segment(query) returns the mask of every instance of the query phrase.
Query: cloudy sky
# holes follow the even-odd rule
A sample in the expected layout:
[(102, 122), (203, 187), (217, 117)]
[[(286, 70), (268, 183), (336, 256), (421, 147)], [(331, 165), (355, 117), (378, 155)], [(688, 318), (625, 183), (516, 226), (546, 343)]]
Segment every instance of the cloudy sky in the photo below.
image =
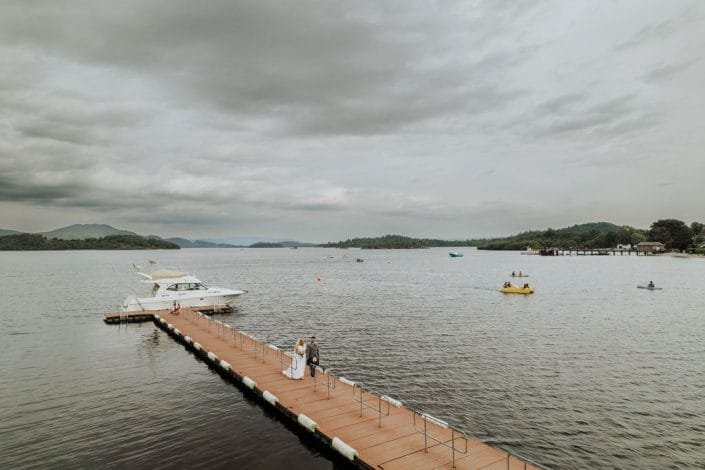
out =
[(658, 218), (705, 221), (702, 197), (705, 177), (705, 2), (700, 0), (556, 1), (368, 2), (133, 0), (107, 1), (3, 0), (0, 9), (0, 228), (39, 232), (74, 223), (105, 223), (147, 234), (212, 239), (248, 236), (324, 241), (392, 233), (449, 238), (512, 234), (526, 229), (560, 227), (594, 220), (645, 227)]

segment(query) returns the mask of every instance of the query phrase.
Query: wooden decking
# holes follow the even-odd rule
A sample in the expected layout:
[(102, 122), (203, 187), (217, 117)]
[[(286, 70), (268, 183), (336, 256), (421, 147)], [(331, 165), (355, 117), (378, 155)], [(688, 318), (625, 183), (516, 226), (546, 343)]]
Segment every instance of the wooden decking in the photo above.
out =
[[(104, 322), (110, 324), (144, 322), (153, 320), (155, 315), (165, 315), (170, 313), (170, 310), (146, 310), (142, 311), (118, 312), (111, 312), (104, 314)], [(179, 310), (185, 314), (191, 314), (194, 312), (199, 312), (209, 315), (217, 313), (231, 313), (234, 309), (227, 305), (214, 305), (216, 306), (198, 307), (184, 307)]]
[(315, 379), (309, 376), (308, 367), (303, 380), (291, 380), (282, 374), (292, 360), (288, 353), (191, 309), (182, 310), (179, 315), (156, 311), (153, 316), (155, 324), (246, 392), (259, 399), (266, 406), (301, 426), (302, 432), (309, 432), (323, 445), (332, 447), (355, 466), (368, 469), (442, 469), (454, 467), (464, 469), (536, 469), (540, 467), (469, 437), (451, 428), (441, 420), (410, 410), (394, 399), (372, 393), (360, 384), (319, 369)]

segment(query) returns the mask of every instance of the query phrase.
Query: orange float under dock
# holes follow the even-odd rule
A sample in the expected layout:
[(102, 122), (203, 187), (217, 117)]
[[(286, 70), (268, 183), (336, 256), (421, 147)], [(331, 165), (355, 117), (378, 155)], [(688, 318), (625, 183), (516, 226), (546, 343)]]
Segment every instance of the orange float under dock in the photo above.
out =
[(310, 377), (307, 370), (302, 380), (292, 380), (281, 374), (293, 361), (289, 353), (207, 316), (195, 309), (182, 309), (176, 316), (168, 311), (151, 312), (156, 325), (249, 394), (257, 398), (266, 406), (300, 426), (302, 432), (309, 433), (321, 444), (333, 449), (354, 466), (366, 469), (472, 469), (501, 470), (538, 469), (542, 467), (505, 451), (485, 444), (453, 428), (440, 419), (410, 409), (394, 398), (373, 393), (361, 384), (319, 369), (315, 378)]

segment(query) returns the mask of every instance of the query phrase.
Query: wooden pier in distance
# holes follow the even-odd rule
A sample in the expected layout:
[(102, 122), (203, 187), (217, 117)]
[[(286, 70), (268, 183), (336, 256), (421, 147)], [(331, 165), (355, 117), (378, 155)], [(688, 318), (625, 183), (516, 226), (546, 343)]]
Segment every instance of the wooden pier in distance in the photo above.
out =
[(544, 248), (536, 251), (539, 255), (544, 256), (609, 256), (626, 255), (628, 256), (633, 254), (637, 256), (643, 255), (648, 256), (663, 254), (661, 251), (654, 251), (646, 249), (626, 248), (582, 248), (578, 249), (572, 248)]
[(356, 468), (387, 470), (400, 469), (462, 469), (513, 470), (542, 469), (539, 465), (468, 436), (442, 420), (406, 407), (399, 401), (385, 395), (377, 394), (358, 382), (334, 375), (333, 371), (319, 368), (315, 377), (310, 377), (307, 366), (303, 380), (292, 380), (281, 374), (294, 360), (288, 352), (235, 329), (194, 309), (182, 309), (177, 316), (169, 312), (151, 312), (154, 323), (195, 355), (210, 365), (222, 376), (284, 418), (293, 421), (305, 433), (309, 433), (322, 445), (334, 449), (343, 461), (348, 461)]
[[(109, 324), (128, 323), (136, 323), (140, 322), (153, 321), (155, 315), (163, 315), (170, 314), (171, 310), (163, 309), (165, 310), (149, 310), (121, 312), (111, 312), (104, 314), (104, 322)], [(226, 305), (213, 305), (215, 306), (195, 307), (183, 307), (179, 310), (185, 314), (191, 314), (194, 312), (200, 312), (207, 315), (212, 315), (218, 313), (232, 313), (233, 307)]]

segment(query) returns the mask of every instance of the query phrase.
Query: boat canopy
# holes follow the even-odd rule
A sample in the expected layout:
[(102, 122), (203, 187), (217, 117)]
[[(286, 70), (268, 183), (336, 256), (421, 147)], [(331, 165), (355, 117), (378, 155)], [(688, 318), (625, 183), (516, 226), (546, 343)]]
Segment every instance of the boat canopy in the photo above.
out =
[(157, 281), (155, 280), (170, 279), (180, 278), (188, 275), (187, 273), (168, 270), (166, 269), (160, 269), (153, 272), (150, 276), (152, 280)]

